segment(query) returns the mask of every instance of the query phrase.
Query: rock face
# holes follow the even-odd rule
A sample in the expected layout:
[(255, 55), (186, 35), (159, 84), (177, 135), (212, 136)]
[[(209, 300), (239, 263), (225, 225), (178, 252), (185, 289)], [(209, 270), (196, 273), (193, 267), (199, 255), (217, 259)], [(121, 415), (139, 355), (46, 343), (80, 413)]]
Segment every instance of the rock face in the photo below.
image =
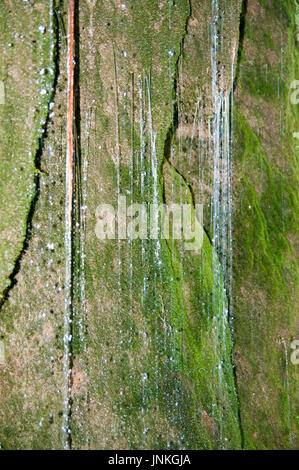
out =
[[(297, 246), (298, 220), (298, 171), (294, 133), (299, 131), (298, 106), (290, 101), (291, 85), (299, 76), (296, 37), (296, 5), (294, 1), (180, 0), (167, 2), (143, 0), (75, 1), (75, 137), (73, 223), (71, 260), (65, 257), (65, 184), (67, 105), (67, 2), (55, 0), (15, 1), (4, 0), (1, 5), (1, 80), (5, 89), (5, 104), (0, 104), (1, 162), (1, 277), (0, 352), (5, 350), (0, 365), (0, 448), (83, 449), (247, 449), (298, 448), (298, 368), (290, 359), (292, 339), (299, 339)], [(143, 204), (149, 217), (149, 204), (190, 204), (195, 219), (195, 204), (203, 204), (202, 246), (191, 251), (178, 239), (98, 239), (102, 220), (99, 205), (108, 203), (117, 211), (119, 197), (126, 196), (126, 205)], [(71, 306), (66, 305), (65, 265), (72, 262)], [(116, 215), (119, 227), (124, 208)]]

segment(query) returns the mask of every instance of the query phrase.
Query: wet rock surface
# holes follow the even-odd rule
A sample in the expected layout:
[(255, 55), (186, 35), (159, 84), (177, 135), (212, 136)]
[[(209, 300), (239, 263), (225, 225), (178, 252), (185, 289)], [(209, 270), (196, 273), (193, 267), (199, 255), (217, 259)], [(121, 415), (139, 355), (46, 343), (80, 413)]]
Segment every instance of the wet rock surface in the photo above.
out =
[[(67, 144), (67, 1), (2, 2), (0, 40), (4, 58), (0, 77), (5, 85), (5, 105), (0, 105), (1, 165), (1, 291), (0, 338), (5, 350), (5, 361), (0, 364), (0, 443), (2, 448), (81, 449), (187, 449), (298, 448), (298, 368), (289, 362), (290, 341), (299, 335), (297, 313), (296, 221), (298, 190), (293, 133), (298, 125), (298, 109), (289, 102), (289, 87), (298, 72), (294, 2), (221, 0), (153, 2), (148, 0), (75, 2), (74, 198), (71, 255), (65, 248), (65, 175)], [(117, 207), (119, 195), (127, 196), (127, 203), (203, 204), (203, 247), (197, 252), (187, 252), (179, 240), (99, 240), (96, 235), (97, 207), (105, 202)], [(72, 263), (71, 308), (66, 308), (65, 265)], [(69, 354), (69, 371), (64, 368), (65, 344)]]

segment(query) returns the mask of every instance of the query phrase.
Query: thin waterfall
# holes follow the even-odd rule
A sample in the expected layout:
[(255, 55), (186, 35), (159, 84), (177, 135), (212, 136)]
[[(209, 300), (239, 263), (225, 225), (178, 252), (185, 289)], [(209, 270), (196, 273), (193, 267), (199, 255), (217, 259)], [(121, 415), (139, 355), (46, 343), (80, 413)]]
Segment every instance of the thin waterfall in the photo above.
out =
[[(115, 127), (116, 139), (115, 143), (116, 147), (116, 175), (117, 179), (116, 188), (116, 195), (118, 200), (120, 196), (120, 138), (119, 109), (118, 82), (117, 64), (116, 61), (115, 50), (113, 50), (114, 66), (114, 76), (115, 98)], [(120, 233), (117, 238), (118, 252), (118, 294), (119, 292), (118, 299), (118, 313), (120, 313), (121, 303), (121, 256)], [(120, 221), (119, 224), (120, 227)]]
[[(139, 137), (140, 141), (138, 154), (139, 160), (139, 170), (138, 174), (139, 182), (139, 187), (141, 202), (144, 203), (148, 198), (148, 194), (145, 193), (146, 186), (147, 172), (146, 149), (147, 151), (146, 138), (146, 120), (145, 101), (146, 97), (145, 80), (143, 74), (138, 74), (139, 118)], [(142, 423), (142, 448), (146, 447), (148, 428), (146, 427), (147, 399), (146, 400), (147, 392), (147, 373), (142, 373), (141, 379), (142, 399), (141, 403)], [(141, 306), (145, 308), (148, 290), (147, 259), (146, 240), (141, 239), (141, 260), (143, 275), (141, 297)], [(148, 335), (146, 331), (142, 332), (144, 348), (148, 350), (150, 347), (150, 343)]]
[[(150, 139), (151, 170), (152, 182), (152, 198), (153, 196), (152, 204), (159, 204), (159, 196), (158, 169), (159, 168), (156, 147), (156, 133), (153, 128), (152, 113), (151, 90), (151, 79), (147, 75), (146, 80), (148, 96), (148, 119)], [(158, 266), (162, 264), (160, 253), (160, 239), (154, 242), (155, 246), (155, 261), (157, 262)], [(155, 215), (155, 220), (154, 224), (158, 227), (158, 213), (156, 210)]]
[[(144, 203), (144, 196), (145, 182), (146, 172), (145, 168), (146, 158), (146, 147), (145, 124), (144, 96), (144, 81), (143, 76), (139, 73), (138, 80), (139, 102), (140, 113), (139, 111), (139, 119), (140, 141), (140, 148), (139, 152), (140, 156), (140, 164), (139, 168), (140, 180), (140, 190), (141, 202)], [(145, 265), (145, 256), (146, 244), (145, 240), (141, 240), (141, 252), (142, 268), (144, 273)], [(143, 286), (141, 303), (143, 306), (145, 300), (146, 292), (146, 277), (144, 274), (143, 279)]]
[(87, 191), (88, 169), (89, 144), (91, 121), (91, 111), (89, 110), (86, 114), (86, 120), (85, 133), (87, 140), (86, 150), (83, 152), (82, 173), (82, 189), (80, 213), (80, 228), (79, 226), (80, 234), (80, 278), (79, 282), (80, 302), (80, 307), (78, 323), (79, 323), (79, 331), (80, 349), (84, 351), (85, 345), (85, 339), (86, 317), (87, 312), (86, 309), (86, 286), (85, 259), (86, 255), (85, 250), (87, 205)]
[(63, 386), (62, 390), (63, 402), (62, 431), (62, 443), (64, 449), (70, 449), (70, 418), (71, 404), (70, 400), (71, 382), (71, 352), (72, 330), (72, 247), (72, 228), (73, 206), (73, 174), (74, 140), (73, 130), (74, 118), (74, 0), (69, 0), (68, 7), (68, 40), (67, 63), (67, 75), (68, 79), (67, 98), (67, 143), (66, 166), (66, 192), (65, 215), (65, 302), (64, 325), (64, 333), (63, 342), (64, 346), (63, 361)]
[[(232, 122), (232, 109), (233, 63), (230, 88), (226, 90), (220, 80), (218, 66), (218, 50), (220, 39), (222, 44), (222, 37), (219, 39), (218, 30), (221, 26), (218, 0), (212, 0), (212, 8), (213, 16), (211, 28), (211, 53), (213, 118), (211, 132), (213, 163), (213, 186), (211, 205), (211, 224), (213, 251), (213, 271), (214, 285), (213, 294), (214, 326), (215, 354), (218, 358), (218, 382), (220, 399), (225, 386), (223, 372), (223, 363), (227, 354), (226, 339), (229, 324), (228, 311), (228, 296), (231, 301), (232, 289), (232, 164), (231, 160), (232, 140), (231, 130)], [(219, 407), (219, 429), (221, 446), (227, 440), (223, 435), (223, 414), (222, 407)]]
[[(120, 103), (119, 94), (118, 71), (118, 66), (116, 58), (116, 54), (114, 46), (113, 47), (114, 75), (115, 103), (115, 135), (116, 179), (116, 194), (117, 204), (121, 197), (121, 170), (120, 166), (121, 162), (121, 151), (120, 128)], [(118, 224), (117, 247), (117, 257), (118, 275), (117, 288), (118, 292), (117, 299), (117, 308), (116, 312), (117, 318), (116, 325), (117, 345), (116, 354), (119, 361), (121, 357), (122, 343), (121, 315), (122, 313), (122, 288), (121, 284), (122, 280), (122, 262), (121, 239), (125, 236), (121, 232), (121, 219), (123, 215), (119, 210), (118, 215)], [(121, 438), (121, 432), (117, 426), (117, 419), (114, 415), (114, 422), (115, 436), (118, 432), (118, 438)]]
[[(156, 133), (153, 128), (152, 111), (151, 88), (151, 77), (147, 75), (146, 80), (148, 103), (148, 122), (150, 141), (150, 153), (151, 175), (152, 181), (151, 185), (152, 195), (152, 203), (157, 205), (159, 201), (158, 186), (158, 162), (156, 148)], [(157, 410), (159, 406), (158, 395), (159, 397), (159, 377), (158, 354), (158, 350), (155, 356), (155, 369), (154, 376), (155, 374), (156, 404)], [(153, 240), (154, 248), (154, 267), (161, 266), (162, 262), (160, 256), (160, 249), (161, 247), (159, 238), (158, 240)], [(158, 322), (158, 318), (156, 315), (155, 324), (155, 340), (157, 339), (159, 326)], [(157, 271), (155, 268), (154, 277), (154, 284), (156, 289), (157, 283)], [(158, 213), (156, 210), (154, 224), (158, 227)], [(143, 375), (144, 380), (148, 380), (148, 374)], [(155, 309), (156, 307), (156, 301), (155, 303)]]

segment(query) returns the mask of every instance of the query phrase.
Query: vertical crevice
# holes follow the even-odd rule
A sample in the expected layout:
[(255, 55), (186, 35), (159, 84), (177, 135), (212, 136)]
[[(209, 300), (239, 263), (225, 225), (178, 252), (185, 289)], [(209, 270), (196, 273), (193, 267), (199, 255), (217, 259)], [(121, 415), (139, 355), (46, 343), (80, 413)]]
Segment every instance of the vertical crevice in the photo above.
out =
[(53, 36), (54, 42), (53, 61), (54, 75), (51, 94), (48, 103), (48, 110), (44, 125), (42, 127), (41, 135), (38, 140), (38, 147), (34, 159), (35, 172), (34, 177), (34, 190), (29, 209), (26, 221), (25, 237), (19, 254), (15, 261), (13, 270), (9, 277), (9, 284), (3, 292), (0, 302), (0, 314), (4, 305), (7, 301), (11, 292), (17, 283), (17, 276), (21, 268), (21, 264), (24, 256), (28, 249), (32, 234), (32, 229), (33, 219), (36, 209), (40, 193), (40, 180), (43, 173), (41, 165), (45, 142), (48, 136), (49, 125), (51, 120), (50, 116), (51, 114), (50, 103), (54, 102), (56, 94), (59, 74), (60, 50), (60, 33), (56, 10), (56, 5), (54, 0), (53, 5)]
[[(185, 39), (188, 34), (188, 26), (190, 19), (192, 16), (192, 2), (193, 1), (189, 0), (189, 13), (185, 23), (185, 31), (181, 41), (180, 48), (180, 52), (179, 52), (175, 67), (175, 72), (173, 82), (172, 95), (173, 107), (171, 124), (167, 132), (164, 144), (164, 157), (161, 163), (160, 173), (163, 184), (162, 191), (163, 189), (163, 203), (166, 204), (165, 187), (163, 177), (163, 167), (166, 161), (168, 162), (176, 173), (181, 177), (188, 188), (189, 189), (194, 209), (195, 209), (195, 194), (191, 184), (189, 182), (179, 169), (174, 166), (171, 160), (171, 145), (173, 138), (175, 135), (179, 124), (177, 92), (179, 72), (179, 63), (182, 58), (183, 54), (184, 46)], [(209, 240), (211, 241), (209, 234), (203, 226), (203, 228)]]
[[(233, 83), (232, 93), (234, 94), (238, 83), (239, 82), (241, 65), (243, 53), (243, 48), (245, 35), (247, 10), (248, 4), (248, 0), (242, 0), (242, 5), (240, 17), (239, 28), (239, 40), (237, 56), (237, 60), (235, 77)], [(234, 362), (234, 353), (232, 349), (232, 360), (234, 379), (235, 387), (237, 396), (238, 404), (238, 416), (239, 426), (241, 438), (241, 448), (244, 449), (245, 445), (245, 438), (244, 431), (242, 423), (241, 409), (240, 400), (240, 396), (238, 383), (237, 370), (236, 366)], [(229, 300), (229, 312), (230, 310), (230, 298)], [(229, 121), (232, 122), (232, 120)]]
[(63, 344), (64, 348), (63, 359), (63, 388), (62, 386), (63, 404), (62, 433), (62, 445), (65, 450), (70, 450), (72, 445), (71, 428), (71, 424), (72, 404), (71, 400), (73, 353), (72, 355), (73, 331), (73, 289), (74, 285), (73, 281), (74, 265), (73, 253), (74, 199), (74, 173), (75, 151), (74, 126), (75, 120), (74, 116), (75, 104), (74, 75), (75, 77), (75, 0), (68, 0), (68, 26), (67, 49), (67, 140), (66, 163), (66, 176), (65, 221), (65, 298), (64, 325), (64, 331)]
[[(72, 296), (73, 308), (74, 324), (74, 330), (79, 336), (79, 315), (77, 315), (80, 304), (80, 290), (81, 262), (81, 239), (80, 232), (82, 228), (82, 216), (81, 212), (82, 208), (82, 161), (81, 138), (81, 108), (80, 75), (80, 27), (79, 0), (74, 0), (74, 60), (75, 64), (74, 77), (74, 115), (73, 119), (74, 147), (73, 169), (74, 177), (74, 190), (73, 213), (72, 236), (73, 242), (72, 247), (73, 270), (72, 275), (73, 289)], [(74, 349), (74, 355), (81, 348)], [(75, 338), (76, 342), (79, 338)]]
[[(192, 5), (191, 0), (189, 0), (189, 10), (188, 15), (185, 22), (185, 29), (180, 45), (180, 51), (177, 58), (175, 65), (175, 71), (173, 80), (173, 84), (171, 94), (171, 98), (173, 105), (171, 123), (167, 132), (164, 144), (164, 157), (161, 162), (160, 167), (160, 174), (163, 181), (163, 167), (166, 160), (182, 178), (190, 190), (192, 196), (192, 200), (195, 206), (194, 194), (191, 185), (187, 181), (185, 177), (172, 165), (171, 158), (171, 145), (173, 137), (175, 134), (179, 123), (178, 110), (177, 89), (177, 85), (179, 73), (178, 69), (180, 61), (182, 57), (184, 48), (184, 43), (185, 39), (188, 34), (188, 24), (190, 19), (192, 15)], [(163, 182), (163, 201), (165, 204), (165, 186)]]
[[(184, 36), (182, 39), (180, 53), (177, 60), (176, 69), (173, 86), (173, 99), (174, 103), (173, 108), (173, 115), (171, 125), (168, 130), (164, 146), (164, 158), (161, 167), (162, 179), (163, 177), (163, 166), (166, 160), (171, 165), (174, 170), (183, 180), (190, 192), (194, 209), (195, 207), (195, 197), (193, 189), (191, 185), (180, 171), (175, 167), (173, 165), (171, 161), (171, 145), (173, 137), (175, 134), (179, 124), (177, 93), (177, 85), (179, 73), (178, 66), (183, 53), (184, 43), (185, 38), (188, 33), (187, 29), (189, 20), (192, 14), (191, 5), (191, 0), (190, 1), (190, 13), (186, 23), (186, 31)], [(232, 86), (231, 93), (234, 92), (236, 81), (237, 83), (238, 77), (239, 67), (242, 55), (243, 46), (245, 31), (245, 19), (247, 11), (247, 0), (242, 1), (242, 8), (240, 16), (239, 37), (239, 44), (237, 58), (236, 74)], [(234, 381), (237, 404), (236, 417), (238, 421), (240, 434), (241, 446), (242, 450), (244, 447), (244, 433), (241, 418), (239, 393), (237, 381), (236, 370), (233, 358), (233, 349), (231, 352), (231, 365)], [(228, 308), (228, 318), (229, 320), (229, 315), (231, 300), (226, 290), (226, 296)], [(213, 244), (212, 240), (207, 230), (203, 227), (204, 230), (212, 246)], [(166, 203), (165, 185), (163, 183), (163, 202)], [(230, 127), (231, 125), (231, 120), (229, 117)], [(221, 74), (218, 70), (217, 75)], [(169, 250), (171, 251), (170, 245)]]
[(242, 59), (243, 49), (245, 34), (246, 22), (246, 18), (248, 6), (248, 0), (242, 0), (242, 4), (240, 17), (239, 26), (239, 41), (237, 54), (237, 58), (236, 71), (233, 86), (233, 92), (234, 92), (238, 82), (239, 81), (240, 69)]
[(80, 65), (80, 27), (79, 0), (68, 0), (68, 44), (67, 63), (68, 85), (67, 134), (68, 144), (66, 172), (66, 290), (65, 329), (64, 342), (65, 346), (64, 383), (65, 390), (64, 399), (67, 403), (65, 408), (64, 425), (64, 448), (72, 449), (72, 407), (73, 365), (75, 355), (81, 353), (83, 338), (80, 329), (84, 332), (85, 324), (79, 313), (81, 298), (80, 288), (81, 264), (81, 239), (82, 219), (81, 215), (82, 203), (82, 175), (81, 126)]

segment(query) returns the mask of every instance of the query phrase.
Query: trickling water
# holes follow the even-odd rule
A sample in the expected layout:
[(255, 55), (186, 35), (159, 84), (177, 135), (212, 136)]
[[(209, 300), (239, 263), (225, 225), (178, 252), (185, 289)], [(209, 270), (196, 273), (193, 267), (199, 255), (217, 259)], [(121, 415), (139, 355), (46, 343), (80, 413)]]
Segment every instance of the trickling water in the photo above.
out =
[(282, 342), (284, 347), (285, 363), (285, 374), (284, 387), (287, 397), (287, 421), (289, 432), (289, 441), (291, 446), (293, 443), (292, 435), (291, 430), (292, 428), (291, 423), (292, 425), (291, 414), (291, 409), (290, 388), (289, 367), (288, 349), (286, 343), (286, 342), (282, 337)]
[[(212, 124), (213, 152), (214, 163), (213, 174), (213, 192), (211, 204), (211, 220), (213, 251), (213, 280), (214, 285), (213, 294), (213, 309), (215, 313), (213, 332), (214, 330), (215, 354), (217, 358), (218, 337), (225, 345), (225, 340), (222, 329), (223, 317), (223, 298), (221, 282), (221, 272), (216, 249), (219, 245), (220, 231), (220, 165), (220, 131), (221, 109), (221, 95), (218, 88), (217, 54), (218, 40), (218, 2), (213, 0), (212, 5), (213, 19), (211, 31), (212, 35), (211, 48), (212, 82), (212, 95), (214, 115)], [(219, 421), (220, 443), (223, 439), (222, 421), (222, 417), (220, 414)], [(219, 362), (218, 371), (218, 376), (220, 391), (222, 383), (221, 365)], [(218, 307), (218, 292), (220, 292), (221, 300)], [(220, 327), (221, 332), (217, 332)]]
[[(113, 50), (114, 70), (114, 83), (115, 105), (115, 128), (116, 170), (116, 198), (118, 203), (119, 199), (121, 195), (120, 190), (120, 128), (119, 105), (120, 107), (119, 99), (118, 70), (118, 66), (116, 60), (116, 55), (115, 50)], [(122, 214), (118, 213), (118, 225), (117, 248), (117, 259), (118, 273), (117, 288), (118, 292), (117, 307), (117, 336), (118, 340), (117, 349), (118, 356), (120, 357), (121, 351), (121, 321), (121, 314), (122, 292), (121, 285), (122, 267), (121, 250), (120, 233), (121, 215)]]
[[(130, 195), (130, 205), (134, 204), (133, 203), (134, 181), (134, 159), (135, 155), (134, 146), (134, 120), (135, 122), (134, 113), (134, 74), (132, 74), (131, 79), (131, 93), (132, 97), (131, 112), (131, 120), (132, 124), (131, 133), (131, 157), (129, 167), (129, 171), (130, 187), (129, 191)], [(130, 312), (131, 318), (133, 311), (133, 247), (132, 240), (130, 237), (129, 242), (130, 259), (129, 270), (129, 278), (130, 300)], [(131, 327), (130, 329), (130, 337), (131, 335)], [(131, 342), (131, 337), (129, 338), (130, 342)]]
[[(156, 133), (153, 128), (152, 111), (151, 88), (151, 78), (147, 74), (146, 81), (148, 104), (148, 121), (150, 140), (150, 152), (151, 174), (151, 189), (152, 195), (150, 200), (152, 204), (158, 205), (159, 199), (158, 174), (158, 162), (156, 148)], [(158, 411), (159, 405), (159, 375), (158, 354), (158, 350), (155, 356), (155, 369), (154, 373), (155, 377), (155, 392), (156, 408)], [(153, 241), (154, 247), (154, 267), (159, 269), (159, 267), (162, 263), (160, 253), (161, 245), (159, 239)], [(158, 317), (156, 314), (155, 327), (155, 341), (158, 337), (159, 333), (159, 322)], [(159, 218), (158, 213), (156, 210), (154, 222), (155, 226), (158, 226)], [(157, 282), (157, 269), (154, 270), (154, 285), (156, 290)]]
[[(139, 75), (138, 78), (139, 103), (139, 110), (140, 108), (139, 117), (140, 141), (140, 151), (139, 149), (140, 157), (139, 171), (140, 177), (140, 191), (141, 201), (144, 202), (145, 179), (146, 175), (145, 165), (146, 151), (145, 123), (144, 86), (144, 80), (142, 75)], [(145, 256), (146, 244), (145, 240), (141, 240), (141, 256), (142, 266), (143, 272), (145, 272)], [(143, 286), (141, 302), (142, 306), (144, 305), (144, 301), (146, 296), (146, 277), (144, 273), (143, 279)]]
[(85, 256), (86, 258), (85, 250), (86, 228), (87, 204), (87, 190), (88, 168), (89, 141), (91, 122), (91, 111), (86, 111), (86, 117), (85, 134), (87, 141), (86, 148), (83, 153), (82, 172), (82, 185), (81, 192), (82, 204), (80, 208), (80, 228), (79, 226), (80, 234), (80, 268), (79, 289), (80, 295), (79, 316), (78, 320), (80, 348), (82, 352), (86, 348), (85, 340), (86, 318), (87, 311), (86, 308), (86, 286), (85, 263)]
[[(152, 115), (151, 89), (151, 80), (149, 76), (147, 76), (146, 79), (148, 99), (148, 119), (150, 139), (151, 170), (152, 182), (152, 203), (157, 205), (159, 202), (159, 195), (158, 172), (158, 163), (156, 147), (156, 133), (153, 128)], [(154, 242), (155, 246), (155, 261), (157, 265), (161, 265), (160, 249), (161, 249), (160, 241), (159, 239)], [(158, 214), (156, 210), (155, 215), (154, 224), (158, 227)]]
[[(218, 0), (212, 0), (213, 21), (211, 27), (211, 53), (213, 117), (211, 130), (212, 134), (213, 176), (213, 188), (211, 204), (211, 223), (213, 251), (213, 277), (214, 281), (213, 298), (213, 309), (216, 314), (214, 318), (215, 354), (219, 358), (218, 367), (219, 394), (225, 386), (223, 374), (223, 361), (227, 353), (226, 344), (227, 327), (229, 326), (227, 296), (232, 297), (232, 187), (231, 182), (232, 174), (231, 153), (232, 141), (231, 130), (233, 126), (232, 116), (232, 92), (223, 89), (223, 84), (219, 81), (218, 60), (218, 46), (219, 42), (218, 31), (220, 18)], [(220, 439), (222, 447), (227, 440), (223, 434), (223, 416), (222, 407), (220, 407), (219, 425)], [(232, 65), (231, 88), (233, 83), (233, 63)], [(227, 286), (227, 293), (223, 286), (224, 280)], [(219, 256), (221, 260), (220, 265)]]
[[(180, 61), (179, 66), (179, 77), (178, 84), (176, 92), (177, 108), (178, 114), (178, 122), (182, 124), (183, 122), (183, 91), (184, 93), (183, 82), (184, 78), (183, 73), (183, 63), (184, 62)], [(175, 411), (173, 414), (178, 413), (179, 417), (179, 422), (181, 419), (180, 410), (178, 409), (178, 405), (180, 398), (180, 392), (183, 388), (183, 378), (180, 374), (180, 379), (177, 384), (173, 396), (174, 402), (173, 407)], [(178, 170), (179, 174), (183, 173), (182, 167), (185, 156), (183, 150), (183, 138), (181, 132), (179, 136), (178, 155)], [(180, 270), (181, 274), (182, 284), (184, 287), (184, 270), (183, 266), (184, 260), (184, 253), (182, 241), (180, 239), (178, 248), (180, 253)], [(180, 178), (179, 197), (179, 203), (181, 207), (183, 203), (183, 193), (182, 178)], [(180, 342), (180, 357), (183, 358), (183, 339), (181, 335)], [(179, 325), (180, 331), (183, 331), (183, 316), (181, 313), (180, 318), (180, 323)]]
[(64, 325), (64, 333), (63, 342), (64, 346), (63, 363), (63, 387), (62, 391), (63, 397), (62, 442), (64, 449), (70, 449), (70, 418), (71, 404), (70, 400), (71, 382), (71, 353), (72, 331), (72, 266), (73, 262), (72, 257), (72, 223), (73, 201), (73, 168), (74, 146), (73, 126), (74, 112), (74, 1), (70, 0), (68, 14), (68, 27), (69, 25), (68, 38), (67, 69), (68, 84), (67, 93), (68, 100), (67, 111), (67, 141), (66, 164), (66, 191), (65, 214), (65, 302)]

